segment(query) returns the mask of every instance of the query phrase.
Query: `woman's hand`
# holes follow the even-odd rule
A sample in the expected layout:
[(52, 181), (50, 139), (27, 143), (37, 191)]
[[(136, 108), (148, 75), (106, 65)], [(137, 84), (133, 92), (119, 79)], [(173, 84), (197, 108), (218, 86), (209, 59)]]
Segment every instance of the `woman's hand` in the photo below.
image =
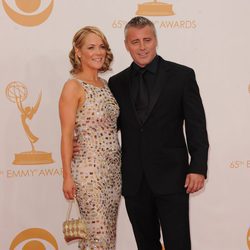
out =
[(66, 177), (68, 178), (64, 178), (63, 183), (63, 192), (66, 199), (74, 199), (76, 190), (76, 187), (74, 182), (72, 178), (73, 177)]
[(78, 155), (80, 151), (80, 147), (78, 142), (77, 141), (77, 137), (74, 136), (73, 141), (73, 146), (72, 153), (73, 157)]

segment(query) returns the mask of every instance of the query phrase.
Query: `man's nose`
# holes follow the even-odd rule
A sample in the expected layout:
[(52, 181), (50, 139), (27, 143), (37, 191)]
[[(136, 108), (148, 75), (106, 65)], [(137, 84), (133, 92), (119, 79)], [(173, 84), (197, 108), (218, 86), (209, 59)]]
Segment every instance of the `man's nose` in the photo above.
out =
[(145, 45), (144, 42), (141, 42), (140, 45), (140, 49), (143, 50), (145, 49)]

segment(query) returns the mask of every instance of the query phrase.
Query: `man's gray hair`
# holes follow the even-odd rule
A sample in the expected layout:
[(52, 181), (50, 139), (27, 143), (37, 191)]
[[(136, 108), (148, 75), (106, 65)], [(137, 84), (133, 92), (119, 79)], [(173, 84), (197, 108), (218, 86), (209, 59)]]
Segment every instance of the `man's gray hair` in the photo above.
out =
[(153, 31), (156, 38), (157, 38), (155, 26), (153, 22), (146, 18), (142, 16), (137, 16), (133, 18), (126, 24), (126, 25), (124, 29), (125, 40), (126, 38), (128, 29), (132, 27), (137, 28), (145, 28), (143, 27), (147, 26), (151, 27)]

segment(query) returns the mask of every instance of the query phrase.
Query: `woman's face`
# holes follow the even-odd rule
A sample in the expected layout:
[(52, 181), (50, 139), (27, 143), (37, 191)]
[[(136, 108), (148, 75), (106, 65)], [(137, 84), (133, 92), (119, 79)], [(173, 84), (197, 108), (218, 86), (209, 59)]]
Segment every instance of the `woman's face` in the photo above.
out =
[(104, 43), (100, 37), (93, 33), (89, 33), (86, 37), (83, 46), (79, 49), (77, 51), (77, 56), (80, 57), (81, 62), (83, 70), (87, 68), (97, 70), (101, 69), (105, 61), (106, 53), (106, 48), (104, 44)]

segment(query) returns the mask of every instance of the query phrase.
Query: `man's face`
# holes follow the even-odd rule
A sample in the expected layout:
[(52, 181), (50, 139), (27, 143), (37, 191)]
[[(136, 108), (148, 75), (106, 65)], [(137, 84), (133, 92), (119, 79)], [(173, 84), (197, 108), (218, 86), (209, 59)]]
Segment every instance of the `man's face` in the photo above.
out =
[(157, 40), (153, 30), (150, 26), (146, 26), (142, 28), (138, 28), (132, 27), (128, 28), (125, 39), (125, 44), (126, 48), (129, 52), (135, 63), (141, 67), (144, 67), (152, 61), (156, 55)]

